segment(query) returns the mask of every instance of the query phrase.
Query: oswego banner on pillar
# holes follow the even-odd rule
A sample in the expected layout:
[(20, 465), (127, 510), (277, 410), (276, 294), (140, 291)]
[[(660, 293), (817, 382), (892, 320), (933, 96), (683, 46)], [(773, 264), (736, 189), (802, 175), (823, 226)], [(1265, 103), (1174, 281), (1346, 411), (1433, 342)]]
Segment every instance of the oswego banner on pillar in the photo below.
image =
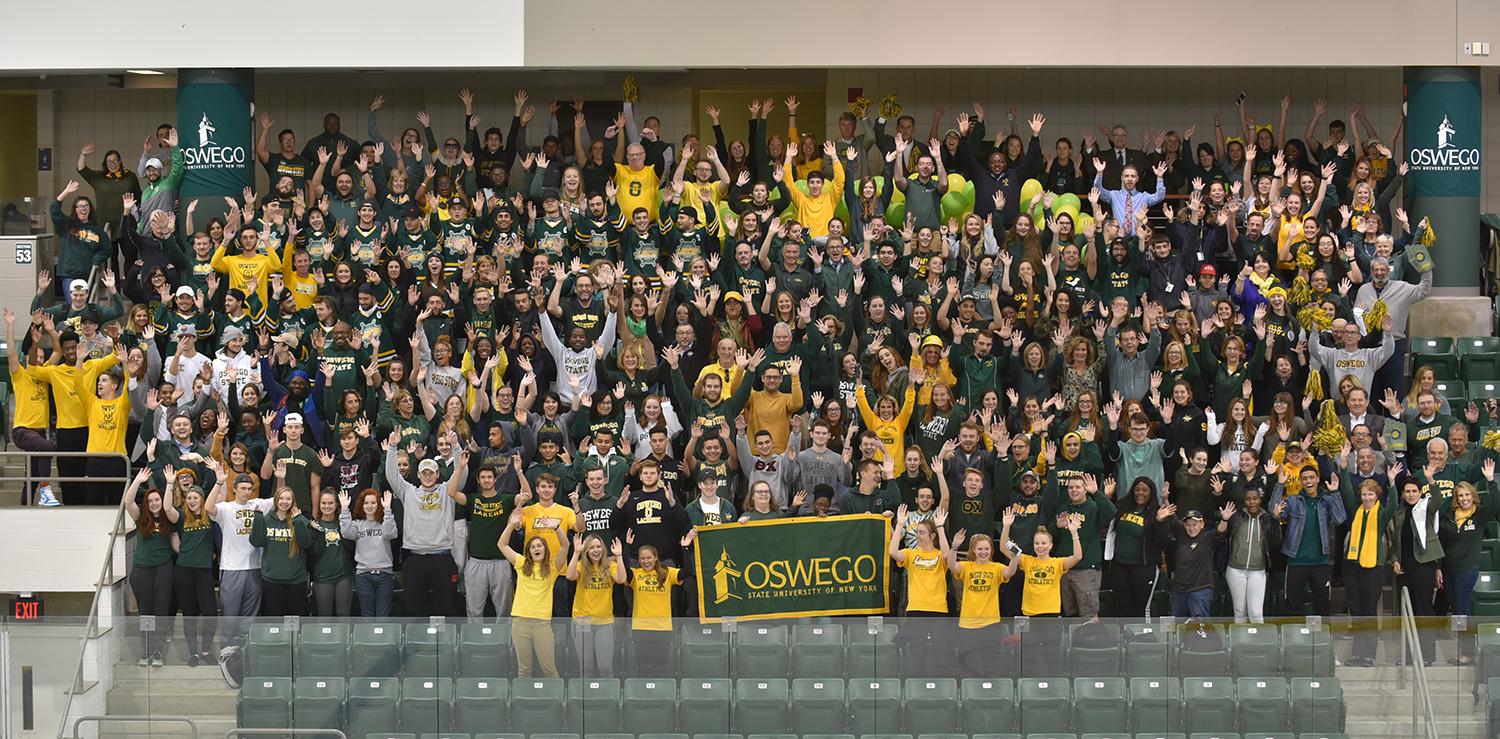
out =
[(248, 70), (185, 70), (179, 72), (178, 95), (178, 124), (179, 144), (183, 150), (185, 175), (180, 192), (182, 198), (237, 196), (245, 187), (253, 185), (253, 145), (251, 127), (251, 92), (254, 74)]
[(1476, 80), (1420, 80), (1409, 83), (1407, 108), (1409, 116), (1405, 135), (1410, 172), (1405, 186), (1413, 197), (1478, 197), (1481, 189), (1480, 169), (1482, 129), (1480, 88)]
[(703, 623), (728, 618), (743, 620), (811, 616), (878, 614), (887, 612), (889, 604), (889, 558), (886, 553), (891, 523), (881, 515), (862, 514), (824, 518), (799, 518), (731, 524), (699, 528), (695, 550), (695, 566), (699, 588), (699, 613)]

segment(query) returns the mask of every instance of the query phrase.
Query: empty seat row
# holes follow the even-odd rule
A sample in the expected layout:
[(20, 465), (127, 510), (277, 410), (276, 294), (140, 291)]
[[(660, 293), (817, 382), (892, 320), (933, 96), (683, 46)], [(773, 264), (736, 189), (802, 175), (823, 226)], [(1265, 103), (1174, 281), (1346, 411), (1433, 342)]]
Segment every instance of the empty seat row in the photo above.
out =
[[(992, 652), (970, 662), (995, 676), (1112, 675), (1143, 677), (1181, 675), (1248, 676), (1277, 674), (1292, 677), (1331, 676), (1336, 662), (1330, 631), (1303, 625), (1204, 627), (1214, 639), (1189, 638), (1199, 633), (1196, 625), (1188, 636), (1144, 624), (1076, 624), (1050, 634), (1038, 623), (1013, 643), (997, 639)], [(246, 677), (507, 677), (514, 673), (508, 623), (471, 623), (461, 625), (314, 624), (295, 633), (280, 625), (260, 624), (251, 629), (247, 643), (245, 671)], [(931, 647), (914, 643), (902, 648), (898, 625), (888, 622), (880, 626), (823, 624), (741, 626), (731, 632), (719, 625), (690, 625), (679, 630), (671, 668), (682, 677), (786, 678), (791, 677), (899, 677), (921, 668), (908, 652)], [(960, 655), (944, 655), (942, 660), (964, 670)]]
[(1013, 727), (1025, 733), (1141, 731), (1232, 732), (1341, 731), (1345, 715), (1341, 685), (1333, 678), (1147, 678), (965, 679), (938, 678), (880, 679), (730, 679), (718, 678), (653, 679), (461, 678), (305, 678), (253, 678), (242, 685), (238, 710), (241, 725), (248, 728), (345, 728), (355, 737), (382, 730), (483, 732), (499, 726), (530, 735), (571, 731), (587, 735), (593, 727), (628, 730), (632, 734), (707, 734), (734, 730), (745, 735), (791, 731), (796, 734), (983, 733)]
[[(1081, 735), (1070, 733), (1006, 734), (879, 734), (867, 735), (837, 734), (807, 735), (785, 734), (709, 734), (690, 735), (684, 734), (585, 734), (555, 733), (530, 735), (529, 739), (1349, 739), (1346, 734), (1310, 732), (1299, 735), (1291, 733), (1223, 733), (1208, 732), (1189, 735), (1178, 733), (1086, 733)], [(473, 734), (446, 732), (416, 734), (380, 732), (367, 735), (364, 739), (528, 739), (527, 734), (513, 733), (497, 733)]]

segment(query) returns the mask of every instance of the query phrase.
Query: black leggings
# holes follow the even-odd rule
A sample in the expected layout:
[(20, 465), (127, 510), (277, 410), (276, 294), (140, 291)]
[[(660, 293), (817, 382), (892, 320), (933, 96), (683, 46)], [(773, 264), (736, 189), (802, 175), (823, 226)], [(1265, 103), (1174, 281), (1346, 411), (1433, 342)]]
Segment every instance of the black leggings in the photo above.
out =
[[(1438, 568), (1436, 563), (1417, 563), (1408, 556), (1403, 558), (1402, 563), (1403, 573), (1397, 577), (1397, 589), (1405, 588), (1409, 590), (1413, 615), (1416, 619), (1419, 640), (1424, 660), (1429, 662), (1435, 659), (1435, 648), (1437, 626), (1433, 617), (1435, 612), (1434, 601)], [(1407, 654), (1406, 659), (1410, 660), (1413, 655)]]
[(218, 608), (214, 593), (214, 571), (210, 568), (191, 567), (178, 565), (174, 570), (174, 592), (183, 617), (188, 654), (203, 654), (211, 651), (215, 630), (215, 620), (218, 614)]
[(1333, 568), (1331, 564), (1314, 566), (1296, 565), (1288, 566), (1285, 585), (1288, 604), (1294, 613), (1300, 612), (1307, 605), (1309, 592), (1311, 600), (1311, 614), (1326, 617), (1330, 617), (1330, 596), (1332, 572)]
[(1148, 610), (1159, 568), (1155, 565), (1112, 562), (1110, 566), (1109, 574), (1117, 617), (1135, 620), (1149, 617)]
[(454, 615), (454, 605), (457, 601), (457, 567), (452, 555), (446, 552), (435, 554), (420, 554), (407, 551), (403, 560), (403, 573), (406, 615), (413, 617), (428, 615)]
[[(88, 434), (88, 427), (78, 428), (58, 428), (55, 437), (57, 451), (81, 452), (86, 450)], [(89, 483), (75, 482), (59, 483), (61, 501), (66, 505), (85, 505), (88, 495), (87, 488)], [(76, 462), (87, 459), (76, 457), (59, 458), (59, 471), (69, 471), (61, 476), (70, 477), (83, 476), (76, 473), (81, 467)]]
[(262, 585), (260, 616), (264, 617), (299, 616), (307, 616), (308, 596), (308, 581), (302, 581), (291, 583), (276, 583), (264, 581)]
[(172, 592), (173, 564), (169, 561), (155, 566), (135, 566), (130, 575), (130, 580), (140, 616), (157, 616), (153, 631), (141, 631), (143, 651), (147, 656), (160, 654), (164, 649), (167, 636), (170, 631), (168, 620)]

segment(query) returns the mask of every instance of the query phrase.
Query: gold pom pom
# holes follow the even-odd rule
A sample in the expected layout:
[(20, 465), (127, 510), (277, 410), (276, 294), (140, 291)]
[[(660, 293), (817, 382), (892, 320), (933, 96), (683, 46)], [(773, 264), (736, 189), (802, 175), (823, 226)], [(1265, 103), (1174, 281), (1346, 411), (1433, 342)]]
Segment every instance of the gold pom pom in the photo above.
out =
[(886, 118), (892, 118), (900, 115), (903, 109), (897, 100), (897, 96), (893, 94), (885, 97), (881, 103), (881, 117)]
[(1321, 370), (1317, 369), (1312, 369), (1309, 373), (1304, 388), (1304, 395), (1311, 398), (1315, 401), (1324, 400), (1324, 386)]
[(1436, 240), (1435, 231), (1429, 219), (1425, 219), (1419, 226), (1419, 232), (1416, 238), (1417, 242), (1425, 246), (1430, 247), (1434, 246)]
[(1310, 285), (1306, 277), (1299, 275), (1294, 279), (1290, 288), (1287, 294), (1287, 299), (1290, 304), (1294, 306), (1300, 306), (1305, 305), (1311, 301), (1312, 297)]
[(1333, 318), (1318, 305), (1314, 303), (1310, 303), (1299, 311), (1296, 315), (1303, 328), (1314, 328), (1320, 332), (1331, 328)]
[(1315, 265), (1315, 260), (1310, 245), (1304, 244), (1299, 247), (1295, 258), (1295, 262), (1298, 269), (1307, 270), (1313, 269)]
[(1388, 314), (1388, 308), (1383, 300), (1377, 300), (1372, 305), (1363, 315), (1366, 331), (1367, 332), (1381, 329), (1382, 325)]
[(860, 96), (850, 103), (848, 107), (849, 111), (859, 118), (863, 118), (867, 109), (872, 102), (868, 97)]
[(1482, 440), (1482, 444), (1484, 448), (1494, 451), (1500, 451), (1500, 430), (1492, 430), (1484, 433)]
[(1343, 447), (1347, 440), (1347, 435), (1339, 420), (1332, 400), (1323, 400), (1318, 420), (1312, 435), (1313, 445), (1316, 449), (1330, 456), (1341, 453)]
[(633, 75), (628, 75), (624, 80), (622, 87), (622, 99), (626, 102), (633, 103), (638, 102), (639, 96), (639, 90), (637, 84)]

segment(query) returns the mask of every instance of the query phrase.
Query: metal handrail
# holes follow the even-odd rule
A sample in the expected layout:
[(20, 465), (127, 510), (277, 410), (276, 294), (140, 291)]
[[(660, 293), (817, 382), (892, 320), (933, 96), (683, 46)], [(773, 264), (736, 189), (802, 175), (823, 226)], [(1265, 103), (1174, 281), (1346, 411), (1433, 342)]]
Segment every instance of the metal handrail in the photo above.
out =
[(325, 736), (337, 739), (348, 739), (347, 735), (340, 729), (310, 728), (235, 728), (226, 732), (225, 739), (234, 739), (234, 737), (273, 736)]
[(191, 717), (166, 715), (157, 716), (151, 715), (90, 715), (80, 717), (73, 722), (71, 739), (81, 739), (78, 730), (80, 724), (87, 722), (101, 723), (108, 722), (120, 722), (143, 723), (157, 721), (179, 723), (186, 723), (191, 730), (193, 739), (197, 739), (199, 732), (196, 722)]
[[(58, 739), (63, 739), (75, 694), (82, 690), (84, 666), (87, 656), (87, 645), (97, 629), (103, 588), (111, 581), (116, 541), (122, 532), (127, 501), (123, 493), (111, 527), (105, 556), (96, 585), (88, 617), (80, 638), (79, 657), (72, 684), (66, 692), (66, 698), (58, 733)], [(127, 481), (130, 477), (130, 463), (127, 457), (126, 462)], [(30, 465), (26, 464), (26, 477), (30, 478)], [(195, 738), (198, 730), (195, 724), (193, 730)], [(82, 717), (79, 721), (88, 718), (97, 719), (101, 717)], [(36, 457), (51, 453), (35, 453)], [(163, 720), (177, 720), (171, 716)], [(121, 720), (111, 716), (109, 720)], [(76, 737), (77, 721), (74, 727)]]
[[(127, 454), (78, 451), (27, 451), (13, 448), (0, 450), (0, 459), (11, 458), (22, 458), (23, 475), (18, 476), (0, 475), (0, 484), (21, 481), (28, 489), (33, 483), (50, 482), (82, 483), (87, 482), (118, 482), (123, 490), (134, 477), (130, 458)], [(112, 457), (124, 460), (126, 474), (122, 477), (80, 476), (48, 476), (44, 479), (38, 479), (32, 476), (30, 460), (37, 458), (89, 458)]]
[(1400, 600), (1403, 655), (1404, 663), (1412, 670), (1413, 682), (1412, 737), (1417, 739), (1420, 713), (1421, 724), (1425, 731), (1426, 739), (1439, 739), (1437, 723), (1427, 680), (1425, 657), (1422, 652), (1409, 591), (1406, 587), (1402, 587)]

